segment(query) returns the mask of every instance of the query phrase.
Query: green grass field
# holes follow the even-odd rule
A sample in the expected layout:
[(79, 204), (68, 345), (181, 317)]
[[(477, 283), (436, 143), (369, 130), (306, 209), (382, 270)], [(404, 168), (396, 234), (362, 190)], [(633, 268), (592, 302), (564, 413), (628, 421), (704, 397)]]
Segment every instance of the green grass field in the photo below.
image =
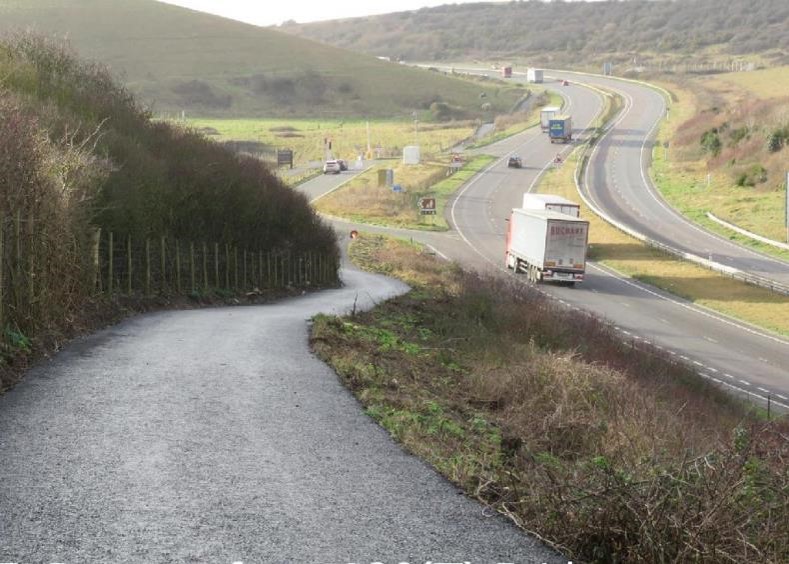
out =
[(418, 133), (412, 121), (317, 120), (194, 119), (188, 121), (189, 126), (206, 131), (216, 131), (211, 137), (219, 141), (240, 140), (260, 142), (271, 148), (289, 148), (293, 150), (296, 163), (324, 160), (324, 140), (330, 138), (334, 157), (352, 160), (361, 154), (367, 156), (368, 132), (373, 157), (400, 156), (403, 147), (418, 141), (423, 153), (429, 155), (441, 153), (472, 134), (476, 126), (470, 121), (439, 123), (417, 123)]
[[(119, 1), (93, 0), (3, 0), (0, 4), (0, 34), (27, 29), (68, 39), (81, 55), (105, 62), (158, 113), (179, 113), (184, 109), (191, 116), (348, 117), (408, 118), (414, 110), (426, 117), (431, 103), (438, 101), (448, 104), (453, 115), (484, 118), (508, 111), (523, 94), (523, 89), (495, 81), (473, 82), (385, 61), (289, 35), (270, 28), (262, 28), (150, 0)], [(490, 104), (490, 110), (482, 110), (483, 102)]]

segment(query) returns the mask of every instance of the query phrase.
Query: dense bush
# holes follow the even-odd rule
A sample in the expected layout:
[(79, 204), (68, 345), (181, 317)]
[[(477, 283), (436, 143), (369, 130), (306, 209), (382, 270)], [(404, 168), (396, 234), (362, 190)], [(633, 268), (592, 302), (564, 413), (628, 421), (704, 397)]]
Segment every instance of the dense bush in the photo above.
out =
[(469, 56), (482, 58), (527, 56), (548, 62), (560, 60), (564, 63), (601, 62), (601, 56), (625, 64), (633, 63), (633, 54), (695, 53), (707, 47), (721, 45), (720, 51), (730, 55), (771, 51), (779, 61), (789, 53), (789, 34), (785, 33), (789, 12), (789, 5), (783, 0), (706, 0), (658, 1), (633, 0), (625, 2), (497, 2), (456, 4), (350, 20), (294, 25), (283, 25), (281, 29), (342, 47), (387, 56), (401, 56), (409, 60), (467, 60)]
[(704, 151), (716, 156), (720, 153), (722, 145), (717, 129), (712, 129), (704, 133), (701, 138), (700, 143)]
[(153, 121), (126, 90), (114, 82), (104, 67), (79, 61), (63, 47), (37, 37), (27, 35), (0, 45), (0, 53), (9, 61), (6, 82), (12, 88), (27, 95), (31, 106), (39, 114), (53, 141), (70, 134), (75, 143), (87, 145), (108, 163), (109, 173), (97, 186), (92, 218), (98, 227), (139, 238), (164, 235), (179, 239), (216, 241), (247, 248), (305, 250), (333, 253), (335, 249), (333, 233), (309, 207), (304, 197), (281, 184), (259, 160), (234, 154), (196, 132)]

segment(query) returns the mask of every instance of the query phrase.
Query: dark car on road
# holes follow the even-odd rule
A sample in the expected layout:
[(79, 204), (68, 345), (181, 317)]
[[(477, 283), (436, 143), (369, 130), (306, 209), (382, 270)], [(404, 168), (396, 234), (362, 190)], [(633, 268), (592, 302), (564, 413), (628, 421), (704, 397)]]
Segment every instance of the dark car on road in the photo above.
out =
[(511, 168), (522, 168), (522, 161), (520, 157), (518, 156), (513, 156), (509, 157), (507, 166)]

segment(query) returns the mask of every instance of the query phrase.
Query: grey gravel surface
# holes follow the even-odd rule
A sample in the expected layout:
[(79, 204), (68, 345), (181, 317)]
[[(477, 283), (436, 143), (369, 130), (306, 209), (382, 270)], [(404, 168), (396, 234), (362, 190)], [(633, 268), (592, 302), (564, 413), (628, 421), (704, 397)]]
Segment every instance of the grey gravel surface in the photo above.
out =
[(346, 287), (268, 305), (159, 313), (136, 317), (71, 345), (51, 361), (35, 368), (21, 384), (0, 399), (0, 562), (246, 562), (471, 562), (565, 562), (502, 519), (463, 495), (418, 459), (405, 453), (368, 417), (330, 369), (308, 352), (308, 319), (318, 312), (346, 312), (357, 299), (359, 308), (405, 291), (405, 286), (388, 278), (346, 270)]

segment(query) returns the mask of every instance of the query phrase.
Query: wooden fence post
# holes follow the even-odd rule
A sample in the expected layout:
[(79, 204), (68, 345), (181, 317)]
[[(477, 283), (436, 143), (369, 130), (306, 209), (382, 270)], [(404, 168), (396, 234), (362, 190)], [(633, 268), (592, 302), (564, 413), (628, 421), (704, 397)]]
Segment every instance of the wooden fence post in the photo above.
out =
[(238, 252), (238, 248), (234, 247), (233, 251), (234, 273), (234, 287), (237, 291), (239, 288), (239, 269)]
[[(0, 214), (0, 332), (3, 332), (5, 326), (4, 319), (4, 308), (5, 292), (4, 266), (5, 262), (4, 260), (5, 242), (4, 238), (5, 224), (5, 218)], [(4, 337), (0, 336), (0, 341), (2, 341)]]
[(204, 289), (207, 291), (209, 287), (208, 276), (207, 272), (208, 272), (207, 266), (208, 258), (207, 243), (203, 242), (203, 262), (202, 260), (203, 266), (203, 281)]
[(214, 247), (214, 259), (215, 281), (215, 286), (218, 290), (221, 286), (219, 276), (219, 244), (215, 242)]
[(148, 296), (151, 294), (151, 271), (150, 248), (150, 239), (146, 238), (145, 243), (146, 276), (145, 291)]
[(22, 253), (21, 248), (21, 210), (18, 210), (15, 217), (15, 245), (16, 251), (15, 260), (14, 277), (12, 287), (14, 289), (15, 303), (18, 309), (21, 305), (20, 289), (22, 288), (21, 271), (21, 257)]
[(195, 281), (195, 259), (194, 246), (194, 242), (190, 242), (190, 275), (191, 291), (193, 294), (196, 290)]
[(243, 252), (243, 269), (242, 288), (246, 289), (247, 287), (248, 289), (247, 282), (248, 284), (247, 275), (248, 274), (247, 267), (247, 253), (246, 248)]
[(229, 244), (225, 244), (225, 289), (229, 289), (230, 285), (230, 248)]
[(179, 240), (175, 238), (176, 267), (176, 289), (178, 294), (181, 294), (182, 289), (181, 284), (181, 266), (180, 247)]
[(166, 244), (165, 237), (161, 236), (160, 240), (161, 244), (161, 251), (160, 255), (161, 271), (160, 273), (161, 277), (161, 293), (165, 293), (166, 289)]
[(133, 271), (132, 248), (132, 239), (130, 234), (127, 239), (127, 292), (130, 296), (133, 292)]
[(28, 224), (29, 236), (28, 261), (28, 274), (27, 278), (28, 286), (28, 303), (32, 306), (35, 302), (35, 242), (34, 235), (35, 231), (34, 224), (34, 218), (31, 214)]
[(108, 285), (107, 283), (108, 290), (108, 294), (111, 296), (113, 292), (114, 274), (114, 255), (113, 257), (114, 237), (113, 232), (110, 231), (108, 237)]
[(101, 228), (97, 228), (92, 234), (92, 263), (93, 261), (92, 285), (93, 291), (102, 291), (101, 286), (100, 255)]
[(272, 283), (272, 272), (271, 257), (271, 253), (267, 251), (266, 258), (267, 268), (266, 285), (267, 289), (273, 288)]

